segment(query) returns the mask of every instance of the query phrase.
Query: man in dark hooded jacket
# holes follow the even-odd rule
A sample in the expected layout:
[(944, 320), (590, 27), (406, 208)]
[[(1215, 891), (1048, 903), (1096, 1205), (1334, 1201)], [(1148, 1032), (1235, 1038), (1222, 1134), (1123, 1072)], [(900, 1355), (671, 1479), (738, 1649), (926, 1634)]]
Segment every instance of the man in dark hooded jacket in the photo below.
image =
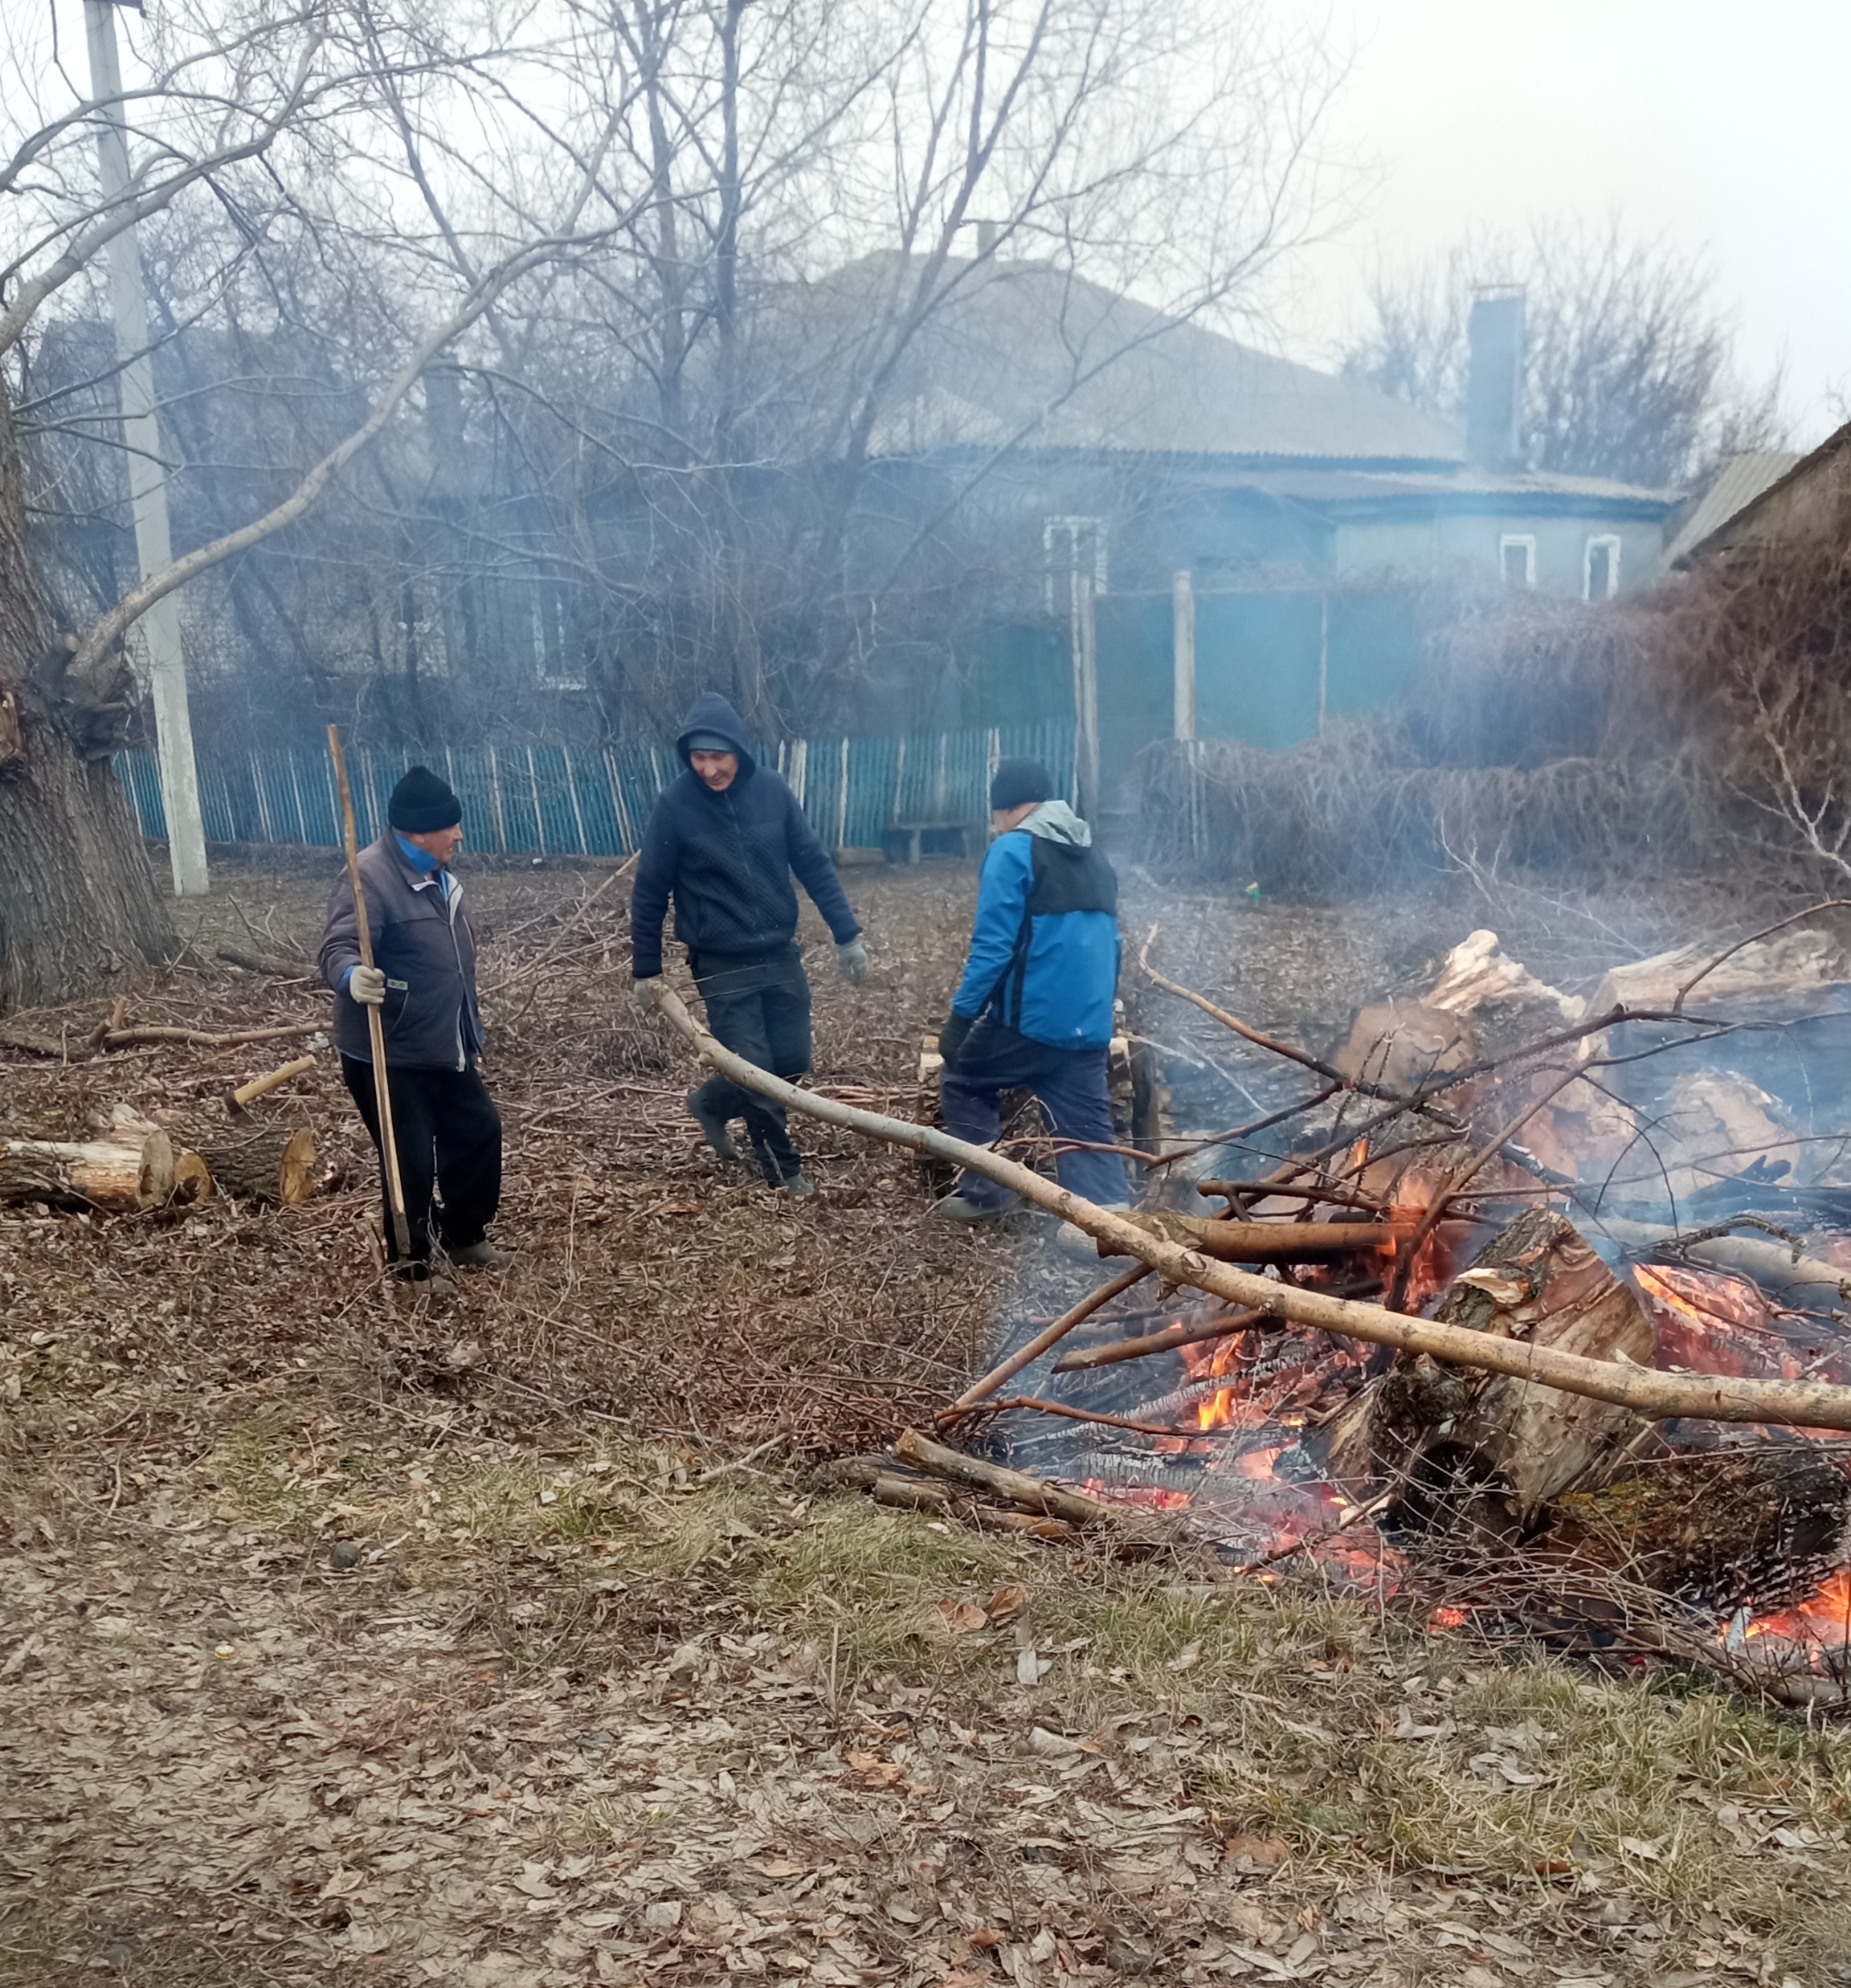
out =
[[(728, 701), (711, 692), (696, 700), (676, 745), (688, 770), (661, 794), (645, 831), (631, 901), (633, 971), (638, 1005), (650, 1006), (649, 984), (662, 974), (663, 923), (672, 897), (676, 938), (684, 945), (713, 1034), (725, 1046), (762, 1069), (788, 1080), (807, 1072), (811, 1061), (811, 994), (795, 939), (799, 908), (791, 878), (795, 872), (831, 929), (843, 978), (860, 986), (868, 966), (858, 925), (831, 861), (791, 789), (774, 770), (758, 766), (745, 741), (745, 728)], [(709, 1147), (724, 1159), (738, 1158), (729, 1123), (742, 1116), (766, 1183), (800, 1197), (813, 1192), (788, 1133), (783, 1108), (717, 1075), (689, 1094), (688, 1104)]]

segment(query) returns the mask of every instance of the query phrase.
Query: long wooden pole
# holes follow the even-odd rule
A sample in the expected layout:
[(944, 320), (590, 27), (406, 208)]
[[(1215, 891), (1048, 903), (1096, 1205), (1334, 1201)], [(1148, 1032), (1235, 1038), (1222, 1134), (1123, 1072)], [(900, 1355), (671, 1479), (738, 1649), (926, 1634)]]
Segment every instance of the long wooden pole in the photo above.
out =
[(1650, 1419), (1694, 1418), (1851, 1431), (1851, 1389), (1821, 1383), (1750, 1381), (1724, 1376), (1669, 1374), (1513, 1341), (1293, 1286), (1217, 1262), (1078, 1196), (990, 1149), (967, 1144), (931, 1128), (844, 1105), (773, 1076), (725, 1048), (700, 1025), (672, 991), (659, 981), (649, 984), (655, 1005), (710, 1067), (742, 1086), (824, 1122), (951, 1161), (997, 1182), (1128, 1256), (1139, 1257), (1172, 1284), (1191, 1285), (1271, 1316), (1622, 1405)]
[[(397, 1255), (400, 1262), (411, 1262), (411, 1240), (390, 1105), (382, 1010), (378, 1005), (366, 1005), (382, 1164)], [(374, 961), (367, 912), (359, 867), (355, 817), (348, 775), (337, 725), (328, 727), (329, 746), (337, 778), (342, 812), (345, 861), (356, 912), (358, 941), (362, 965), (371, 970)]]

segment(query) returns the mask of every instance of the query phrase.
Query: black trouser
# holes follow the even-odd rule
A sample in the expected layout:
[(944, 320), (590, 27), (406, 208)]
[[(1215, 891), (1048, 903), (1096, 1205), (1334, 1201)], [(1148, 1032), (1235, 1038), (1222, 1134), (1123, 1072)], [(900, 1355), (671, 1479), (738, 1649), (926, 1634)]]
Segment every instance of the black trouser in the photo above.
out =
[[(774, 955), (746, 957), (705, 952), (690, 954), (690, 965), (705, 1006), (709, 1031), (725, 1047), (770, 1074), (788, 1079), (802, 1075), (811, 1067), (811, 993), (797, 949), (791, 944)], [(698, 1088), (690, 1102), (702, 1112), (729, 1121), (743, 1116), (754, 1152), (766, 1181), (774, 1186), (800, 1174), (801, 1160), (789, 1137), (784, 1108), (717, 1075)]]
[[(462, 1249), (482, 1240), (499, 1204), (502, 1166), (501, 1121), (474, 1065), (462, 1071), (393, 1065), (388, 1061), (389, 1093), (413, 1261), (428, 1261), (434, 1234), (446, 1249)], [(371, 1063), (342, 1055), (343, 1078), (378, 1148), (379, 1132), (374, 1072)], [(382, 1193), (388, 1258), (398, 1255), (382, 1168)]]

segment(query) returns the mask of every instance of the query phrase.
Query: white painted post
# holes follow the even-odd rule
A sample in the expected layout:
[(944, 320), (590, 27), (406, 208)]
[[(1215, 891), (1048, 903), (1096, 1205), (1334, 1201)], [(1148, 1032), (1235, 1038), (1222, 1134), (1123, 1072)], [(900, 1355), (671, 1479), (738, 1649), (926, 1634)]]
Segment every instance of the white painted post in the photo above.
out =
[(532, 746), (530, 743), (525, 748), (529, 779), (530, 797), (540, 853), (543, 857), (547, 852), (544, 826), (537, 785), (536, 765)]
[(1195, 606), (1191, 571), (1178, 570), (1173, 579), (1173, 640), (1174, 658), (1173, 736), (1179, 741), (1193, 741), (1196, 736), (1196, 688)]
[(1095, 572), (1092, 562), (1082, 560), (1077, 549), (1071, 570), (1072, 628), (1076, 738), (1075, 782), (1077, 812), (1089, 820), (1095, 813), (1098, 802), (1099, 760)]
[[(173, 563), (164, 469), (151, 361), (146, 303), (140, 271), (137, 230), (130, 226), (104, 247), (119, 364), (119, 401), (140, 572), (145, 580)], [(157, 757), (175, 892), (181, 896), (207, 895), (210, 889), (176, 594), (168, 594), (141, 616), (156, 721)], [(126, 198), (129, 173), (112, 0), (84, 0), (93, 97), (100, 100), (97, 140), (102, 192), (111, 205)]]
[(499, 776), (498, 759), (495, 745), (491, 742), (488, 748), (490, 782), (491, 815), (497, 853), (506, 853), (508, 847), (502, 793)]
[(835, 843), (838, 850), (846, 847), (846, 827), (848, 813), (850, 761), (850, 741), (845, 734), (840, 742)]
[(608, 789), (623, 853), (627, 855), (633, 851), (637, 845), (636, 837), (623, 794), (619, 775), (612, 748), (603, 749), (603, 759)]
[(562, 745), (561, 749), (564, 762), (580, 853), (589, 854), (584, 822), (569, 748)]

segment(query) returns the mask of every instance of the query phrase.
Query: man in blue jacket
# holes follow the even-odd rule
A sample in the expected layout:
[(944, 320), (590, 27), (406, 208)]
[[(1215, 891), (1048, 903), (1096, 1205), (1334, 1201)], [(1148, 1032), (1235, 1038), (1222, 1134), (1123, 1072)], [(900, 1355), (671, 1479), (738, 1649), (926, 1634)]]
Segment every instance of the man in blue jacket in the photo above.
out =
[[(672, 897), (676, 938), (685, 946), (712, 1032), (724, 1045), (762, 1069), (788, 1080), (807, 1072), (811, 1063), (811, 994), (795, 939), (799, 908), (791, 879), (794, 871), (831, 929), (843, 978), (859, 986), (869, 964), (859, 928), (831, 861), (791, 790), (775, 771), (758, 765), (745, 743), (745, 729), (727, 700), (710, 692), (696, 700), (676, 745), (688, 770), (661, 794), (645, 831), (631, 901), (633, 971), (638, 1006), (650, 1008), (649, 984), (661, 974), (663, 923)], [(688, 1105), (709, 1147), (723, 1159), (739, 1158), (729, 1124), (742, 1116), (766, 1182), (798, 1197), (811, 1194), (780, 1106), (717, 1075), (688, 1095)]]
[[(942, 1110), (946, 1130), (971, 1144), (988, 1145), (998, 1136), (999, 1094), (1010, 1088), (1029, 1088), (1038, 1099), (1056, 1137), (1109, 1145), (1116, 1140), (1109, 1100), (1108, 1066), (1120, 956), (1115, 872), (1091, 843), (1091, 830), (1055, 792), (1048, 769), (1032, 760), (1007, 760), (998, 767), (990, 788), (995, 839), (983, 861), (968, 962), (938, 1043), (942, 1056)], [(1128, 1201), (1124, 1164), (1117, 1153), (1073, 1151), (1056, 1158), (1062, 1186), (1103, 1206), (1123, 1207)], [(1008, 1214), (1019, 1198), (984, 1178), (967, 1174), (938, 1209), (950, 1219), (978, 1223)]]

